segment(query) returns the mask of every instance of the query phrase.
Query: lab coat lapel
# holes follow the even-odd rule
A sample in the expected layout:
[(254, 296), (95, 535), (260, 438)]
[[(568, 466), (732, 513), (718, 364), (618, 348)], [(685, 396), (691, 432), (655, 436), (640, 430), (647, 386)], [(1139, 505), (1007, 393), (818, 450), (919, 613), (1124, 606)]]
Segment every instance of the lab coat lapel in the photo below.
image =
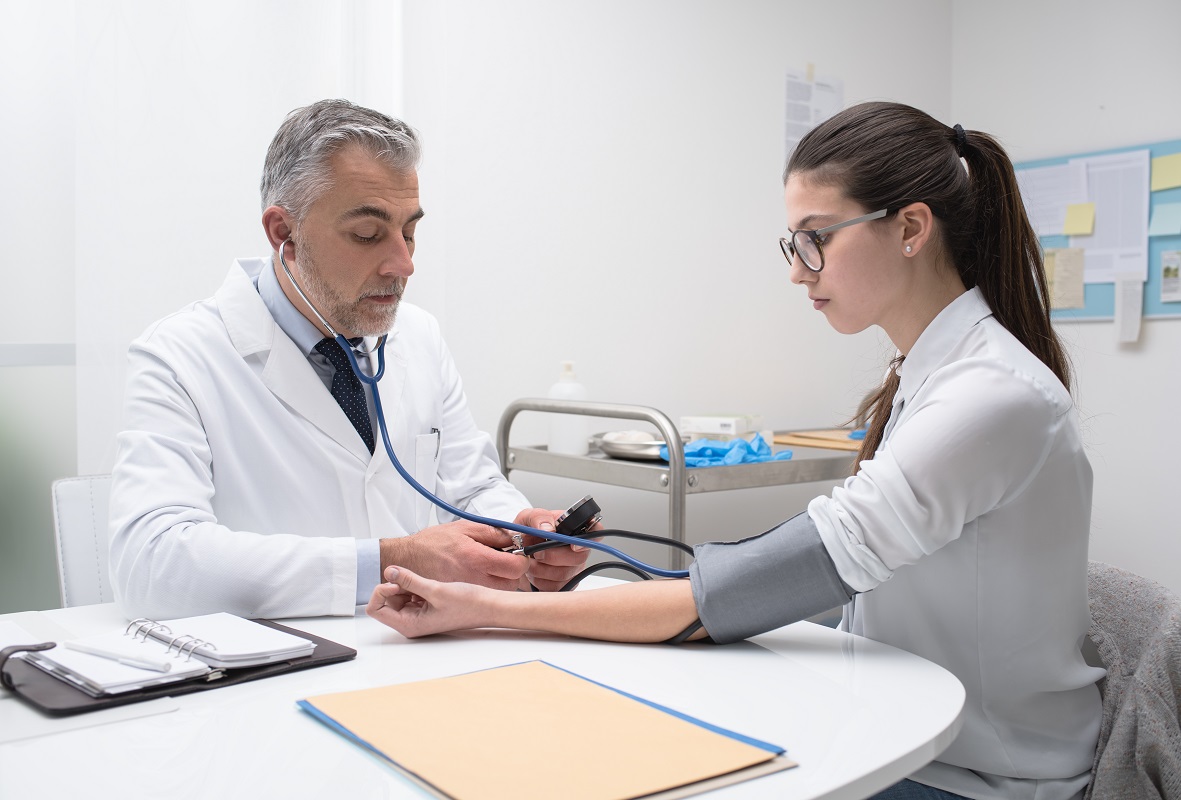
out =
[(227, 331), (238, 353), (244, 358), (254, 354), (265, 353), (265, 363), (261, 377), (265, 386), (287, 405), (364, 463), (370, 462), (371, 454), (327, 388), (313, 370), (306, 357), (274, 321), (254, 286), (253, 277), (236, 263), (216, 297)]
[(275, 341), (262, 374), (263, 383), (280, 399), (364, 463), (368, 463), (371, 458), (368, 448), (327, 388), (312, 368), (306, 357), (286, 335), (277, 330)]

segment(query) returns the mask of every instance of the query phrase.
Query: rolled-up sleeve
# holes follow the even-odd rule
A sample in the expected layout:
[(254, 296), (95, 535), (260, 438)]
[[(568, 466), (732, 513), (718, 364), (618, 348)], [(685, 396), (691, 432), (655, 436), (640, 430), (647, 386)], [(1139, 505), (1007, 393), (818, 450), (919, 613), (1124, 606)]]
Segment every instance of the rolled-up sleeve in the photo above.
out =
[(843, 581), (858, 592), (867, 592), (890, 578), (898, 567), (914, 563), (958, 538), (966, 524), (1020, 494), (1040, 468), (1055, 437), (1055, 428), (1064, 421), (1066, 408), (1037, 381), (994, 360), (964, 359), (930, 375), (927, 386), (908, 406), (881, 450), (829, 497), (818, 497), (809, 504), (808, 512)]

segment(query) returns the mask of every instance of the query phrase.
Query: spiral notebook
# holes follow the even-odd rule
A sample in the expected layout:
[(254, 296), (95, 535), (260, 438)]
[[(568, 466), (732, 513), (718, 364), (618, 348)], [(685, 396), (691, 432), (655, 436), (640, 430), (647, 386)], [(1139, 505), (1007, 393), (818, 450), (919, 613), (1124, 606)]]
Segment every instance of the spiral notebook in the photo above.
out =
[(26, 653), (24, 657), (29, 663), (95, 697), (125, 693), (213, 674), (221, 670), (255, 666), (313, 655), (315, 644), (311, 641), (225, 612), (157, 622), (145, 619), (134, 620), (122, 631), (69, 640), (50, 650)]

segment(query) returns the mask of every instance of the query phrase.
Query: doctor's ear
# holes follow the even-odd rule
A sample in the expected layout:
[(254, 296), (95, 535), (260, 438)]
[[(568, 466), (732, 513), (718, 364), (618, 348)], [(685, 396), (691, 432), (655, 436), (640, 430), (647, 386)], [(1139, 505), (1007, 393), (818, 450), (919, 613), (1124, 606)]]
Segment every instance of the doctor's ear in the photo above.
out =
[(270, 206), (262, 213), (262, 223), (268, 239), (273, 249), (277, 251), (288, 239), (292, 238), (294, 229), (294, 222), (286, 209), (278, 206)]

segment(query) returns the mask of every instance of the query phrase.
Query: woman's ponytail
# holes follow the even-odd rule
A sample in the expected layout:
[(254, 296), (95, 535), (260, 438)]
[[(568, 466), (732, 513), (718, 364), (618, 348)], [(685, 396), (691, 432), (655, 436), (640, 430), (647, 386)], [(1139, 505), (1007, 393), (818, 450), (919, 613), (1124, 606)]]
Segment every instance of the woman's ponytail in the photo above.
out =
[(961, 250), (953, 249), (951, 254), (967, 287), (978, 286), (997, 320), (1027, 348), (1049, 367), (1069, 391), (1071, 383), (1069, 363), (1061, 342), (1051, 323), (1049, 287), (1039, 241), (1027, 217), (1014, 170), (1008, 156), (994, 138), (981, 132), (966, 131), (963, 153), (974, 198), (976, 224), (970, 241), (959, 242)]

